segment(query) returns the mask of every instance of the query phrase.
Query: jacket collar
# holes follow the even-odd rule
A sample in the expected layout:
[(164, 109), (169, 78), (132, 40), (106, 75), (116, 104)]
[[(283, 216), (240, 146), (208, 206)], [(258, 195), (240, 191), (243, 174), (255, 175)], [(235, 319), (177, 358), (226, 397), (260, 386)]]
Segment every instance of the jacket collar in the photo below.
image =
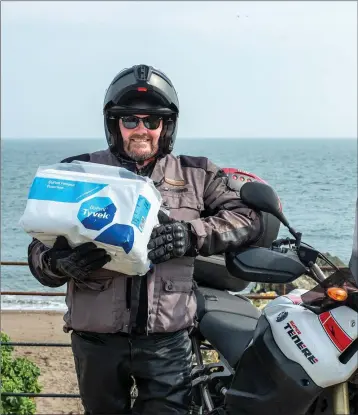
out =
[[(164, 183), (165, 179), (170, 179), (180, 181), (184, 181), (181, 169), (176, 168), (177, 163), (175, 163), (176, 159), (173, 155), (166, 155), (156, 161), (154, 168), (150, 177), (154, 183), (157, 187)], [(128, 170), (133, 171), (134, 164), (131, 162), (126, 162), (126, 160), (118, 159), (115, 155), (114, 156), (108, 148), (106, 151), (108, 155), (109, 159), (111, 165), (127, 168)], [(168, 177), (165, 176), (166, 173)]]

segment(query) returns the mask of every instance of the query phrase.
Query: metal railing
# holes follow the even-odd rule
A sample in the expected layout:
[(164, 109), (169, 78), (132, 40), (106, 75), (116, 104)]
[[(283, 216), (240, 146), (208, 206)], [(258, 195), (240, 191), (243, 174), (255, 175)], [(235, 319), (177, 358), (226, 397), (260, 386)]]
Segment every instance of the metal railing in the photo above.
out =
[[(79, 394), (44, 393), (30, 393), (20, 392), (16, 393), (4, 392), (1, 396), (24, 397), (28, 397), (35, 398), (33, 397), (52, 398), (80, 398)], [(71, 347), (71, 343), (51, 343), (19, 342), (3, 342), (0, 346), (13, 346), (20, 347), (24, 346), (29, 347)], [(2, 295), (37, 296), (65, 296), (66, 292), (52, 292), (30, 291), (0, 291), (1, 296)], [(246, 294), (245, 297), (252, 299), (271, 300), (277, 298), (279, 295), (251, 294)], [(1, 261), (1, 266), (28, 266), (28, 262), (8, 261)], [(328, 271), (332, 269), (330, 266), (321, 266), (322, 271)], [(203, 345), (202, 349), (207, 349), (207, 347)], [(337, 267), (341, 269), (346, 267)]]
[[(49, 393), (37, 393), (15, 392), (3, 392), (0, 396), (9, 397), (26, 397), (33, 398), (37, 397), (44, 398), (62, 398), (79, 399), (81, 395), (77, 394)], [(0, 346), (29, 347), (71, 347), (71, 343), (63, 343), (19, 342), (2, 342)], [(48, 292), (26, 291), (0, 291), (0, 295), (12, 295), (31, 296), (35, 295), (44, 296), (63, 296), (67, 295), (63, 292)], [(1, 261), (1, 266), (28, 266), (28, 262), (8, 261)]]

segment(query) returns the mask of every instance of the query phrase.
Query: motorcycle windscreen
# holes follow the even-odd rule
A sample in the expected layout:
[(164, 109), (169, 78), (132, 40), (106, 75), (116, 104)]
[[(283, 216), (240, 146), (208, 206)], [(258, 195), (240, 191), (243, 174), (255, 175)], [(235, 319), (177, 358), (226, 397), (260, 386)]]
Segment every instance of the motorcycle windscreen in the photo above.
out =
[(326, 295), (326, 290), (331, 287), (340, 287), (345, 289), (348, 294), (347, 300), (342, 303), (358, 311), (358, 285), (349, 268), (344, 268), (334, 272), (324, 281), (305, 293), (301, 295), (303, 303), (312, 306), (331, 309), (338, 303)]
[(355, 220), (355, 224), (353, 236), (353, 246), (351, 258), (349, 263), (349, 267), (352, 274), (356, 282), (356, 283), (358, 287), (358, 228), (358, 199), (357, 197), (356, 205)]

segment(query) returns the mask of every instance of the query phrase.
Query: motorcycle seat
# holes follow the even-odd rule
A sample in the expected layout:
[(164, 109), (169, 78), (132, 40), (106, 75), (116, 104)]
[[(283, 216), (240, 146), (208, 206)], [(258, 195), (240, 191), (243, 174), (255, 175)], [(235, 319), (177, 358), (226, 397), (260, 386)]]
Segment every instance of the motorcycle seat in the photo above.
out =
[(245, 349), (252, 339), (259, 318), (261, 314), (259, 310), (246, 298), (237, 294), (233, 295), (228, 292), (206, 287), (199, 287), (195, 290), (198, 304), (197, 311), (200, 332), (205, 338), (228, 362), (234, 368)]

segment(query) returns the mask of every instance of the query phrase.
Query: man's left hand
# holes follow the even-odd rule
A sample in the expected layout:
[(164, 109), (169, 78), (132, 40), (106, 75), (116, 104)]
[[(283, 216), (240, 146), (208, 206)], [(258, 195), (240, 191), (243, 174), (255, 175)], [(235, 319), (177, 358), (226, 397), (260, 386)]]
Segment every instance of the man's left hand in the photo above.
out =
[(158, 216), (161, 224), (153, 229), (148, 245), (149, 252), (147, 257), (153, 262), (151, 263), (156, 264), (167, 261), (173, 258), (177, 258), (182, 257), (190, 252), (190, 256), (193, 256), (192, 252), (195, 252), (195, 248), (193, 240), (193, 234), (188, 223), (181, 221), (176, 221), (163, 214), (160, 212)]

